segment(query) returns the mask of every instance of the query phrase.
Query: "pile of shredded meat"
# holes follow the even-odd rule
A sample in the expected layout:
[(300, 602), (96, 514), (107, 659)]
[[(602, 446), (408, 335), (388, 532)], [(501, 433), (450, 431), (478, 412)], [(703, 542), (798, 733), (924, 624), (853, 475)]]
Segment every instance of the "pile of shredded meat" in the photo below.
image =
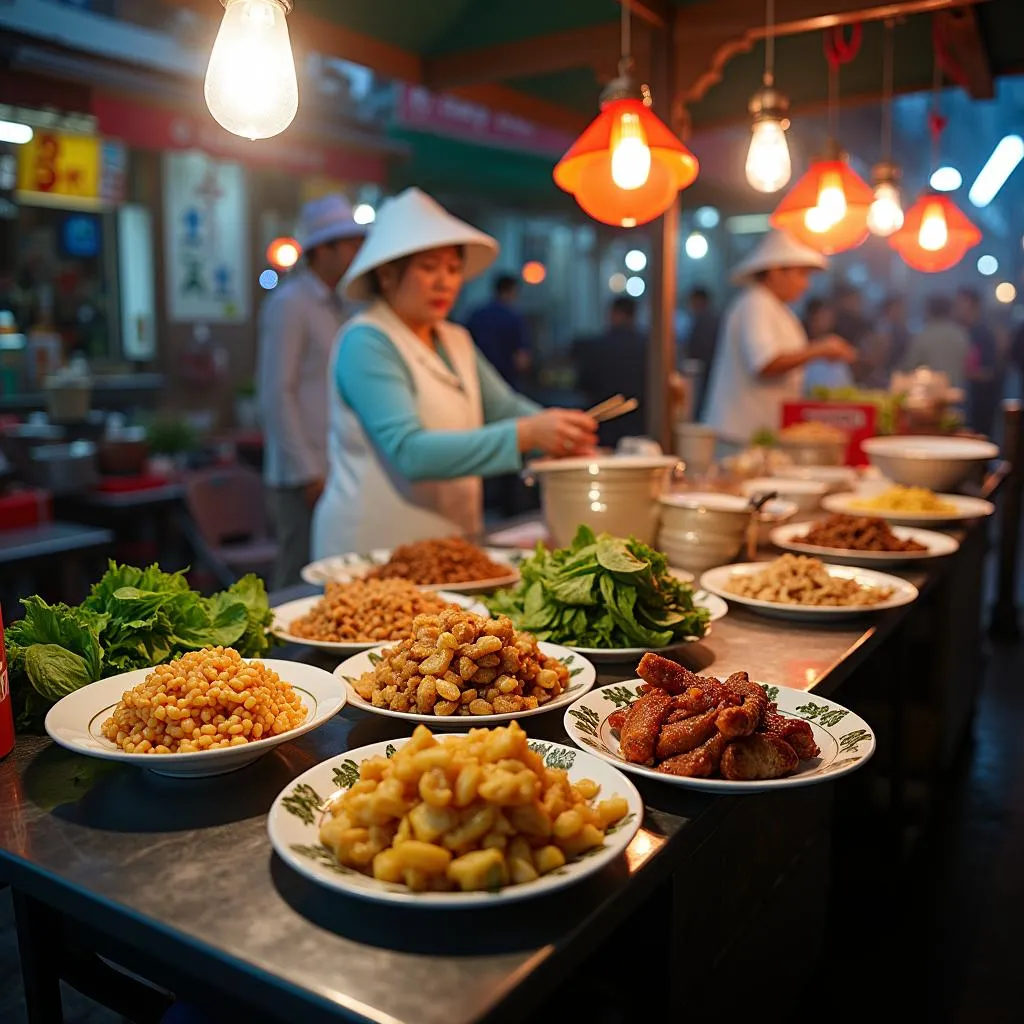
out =
[(657, 771), (679, 776), (704, 778), (715, 776), (737, 781), (774, 779), (789, 775), (798, 768), (800, 761), (816, 757), (820, 752), (808, 722), (783, 716), (761, 686), (751, 681), (746, 673), (736, 673), (723, 682), (711, 677), (698, 676), (677, 663), (653, 654), (645, 654), (637, 670), (644, 683), (642, 696), (628, 708), (615, 712), (610, 719), (611, 727), (618, 730), (622, 756), (632, 763), (656, 767)]

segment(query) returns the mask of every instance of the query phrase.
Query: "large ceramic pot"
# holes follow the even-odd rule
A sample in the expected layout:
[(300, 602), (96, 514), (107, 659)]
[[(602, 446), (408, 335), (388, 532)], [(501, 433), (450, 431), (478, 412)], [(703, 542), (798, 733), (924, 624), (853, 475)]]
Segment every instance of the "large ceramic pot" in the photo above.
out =
[(657, 538), (660, 510), (659, 499), (666, 491), (674, 468), (680, 463), (672, 456), (595, 456), (535, 461), (527, 466), (525, 479), (539, 485), (543, 515), (554, 544), (562, 548), (571, 542), (581, 524), (589, 525), (596, 533), (606, 532), (615, 536), (632, 537), (652, 546)]

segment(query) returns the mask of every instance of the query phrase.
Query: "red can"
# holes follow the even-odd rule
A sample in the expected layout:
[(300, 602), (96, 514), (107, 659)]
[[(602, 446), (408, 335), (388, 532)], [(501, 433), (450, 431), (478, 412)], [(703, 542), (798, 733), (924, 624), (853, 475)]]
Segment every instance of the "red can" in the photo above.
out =
[(14, 735), (13, 712), (10, 690), (3, 630), (2, 610), (0, 610), (0, 760), (10, 753), (14, 745)]

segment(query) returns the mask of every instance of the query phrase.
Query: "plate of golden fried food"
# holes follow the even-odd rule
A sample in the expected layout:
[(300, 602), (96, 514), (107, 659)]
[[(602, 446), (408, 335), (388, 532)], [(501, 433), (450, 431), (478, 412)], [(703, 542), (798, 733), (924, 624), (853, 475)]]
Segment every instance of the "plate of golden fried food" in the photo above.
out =
[(243, 659), (233, 649), (219, 647), (191, 652), (168, 663), (105, 678), (73, 691), (55, 704), (46, 715), (45, 730), (56, 743), (76, 753), (147, 768), (158, 774), (176, 777), (205, 777), (232, 771), (254, 761), (278, 745), (298, 737), (327, 722), (346, 704), (346, 688), (332, 674), (313, 666), (290, 661)]
[(408, 635), (395, 644), (377, 647), (350, 657), (335, 669), (335, 675), (347, 686), (349, 705), (368, 712), (449, 729), (511, 721), (567, 706), (588, 690), (596, 680), (596, 670), (589, 660), (568, 648), (536, 640), (531, 634), (517, 631), (508, 617), (490, 618), (451, 605), (438, 614), (417, 616)]
[(402, 579), (424, 590), (442, 590), (461, 593), (481, 593), (518, 583), (520, 576), (517, 566), (522, 554), (514, 550), (495, 548), (481, 548), (460, 537), (447, 537), (418, 541), (401, 545), (392, 550), (380, 549), (365, 553), (349, 553), (325, 558), (305, 565), (300, 574), (304, 582), (321, 587), (329, 582), (345, 582), (355, 579)]
[(275, 800), (268, 817), (268, 833), (275, 851), (291, 868), (322, 885), (362, 899), (432, 908), (487, 906), (530, 898), (569, 886), (620, 858), (640, 827), (644, 807), (636, 788), (620, 771), (589, 753), (556, 743), (531, 741), (516, 721), (506, 726), (438, 736), (420, 724), (411, 737), (375, 743), (330, 758), (293, 780)]
[(694, 674), (678, 663), (649, 653), (638, 663), (638, 679), (592, 690), (567, 710), (563, 724), (574, 743), (625, 771), (688, 788), (723, 794), (740, 794), (806, 786), (838, 778), (864, 765), (875, 751), (874, 733), (864, 720), (845, 707), (811, 692), (756, 683), (741, 671), (724, 680)]
[(872, 516), (853, 516), (833, 514), (820, 521), (788, 524), (773, 529), (770, 534), (771, 543), (784, 551), (815, 556), (832, 563), (848, 565), (895, 565), (947, 556), (959, 550), (959, 542), (949, 534), (909, 527), (891, 526), (886, 520)]
[(707, 570), (701, 578), (701, 587), (727, 600), (770, 616), (807, 621), (848, 617), (884, 611), (911, 603), (918, 598), (918, 589), (900, 577), (860, 567), (828, 564), (810, 556), (787, 553), (772, 561), (730, 564)]
[(487, 616), (487, 609), (469, 596), (457, 593), (423, 590), (403, 579), (354, 579), (347, 582), (327, 582), (323, 594), (298, 599), (273, 608), (272, 634), (286, 642), (328, 650), (345, 656), (375, 647), (385, 642), (399, 640), (408, 633), (415, 618), (422, 614), (435, 614), (453, 605)]
[(821, 506), (828, 512), (857, 516), (869, 515), (885, 519), (892, 524), (908, 526), (946, 525), (988, 517), (995, 511), (993, 504), (983, 499), (954, 494), (935, 493), (925, 488), (892, 485), (876, 493), (843, 492), (824, 496)]

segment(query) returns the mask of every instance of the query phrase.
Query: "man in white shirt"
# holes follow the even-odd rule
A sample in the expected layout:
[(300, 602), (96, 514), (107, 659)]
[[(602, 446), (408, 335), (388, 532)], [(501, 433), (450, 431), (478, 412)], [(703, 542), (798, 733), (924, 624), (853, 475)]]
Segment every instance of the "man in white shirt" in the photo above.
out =
[(329, 195), (306, 204), (301, 213), (298, 237), (305, 265), (286, 279), (264, 303), (260, 316), (257, 373), (259, 403), (264, 433), (264, 478), (279, 549), (272, 587), (283, 587), (299, 581), (300, 568), (309, 561), (311, 516), (326, 479), (328, 418), (327, 381), (331, 351), (341, 325), (349, 317), (335, 288), (360, 247), (366, 229), (353, 221), (350, 204), (340, 195)]
[(718, 432), (722, 441), (733, 446), (746, 446), (759, 429), (777, 430), (781, 423), (781, 404), (802, 398), (803, 368), (806, 363), (820, 359), (854, 363), (857, 353), (848, 343), (833, 334), (810, 343), (802, 324), (789, 305), (803, 296), (809, 286), (811, 272), (827, 267), (827, 258), (780, 232), (772, 232), (733, 270), (732, 282), (744, 286), (724, 316), (709, 386), (704, 421)]

